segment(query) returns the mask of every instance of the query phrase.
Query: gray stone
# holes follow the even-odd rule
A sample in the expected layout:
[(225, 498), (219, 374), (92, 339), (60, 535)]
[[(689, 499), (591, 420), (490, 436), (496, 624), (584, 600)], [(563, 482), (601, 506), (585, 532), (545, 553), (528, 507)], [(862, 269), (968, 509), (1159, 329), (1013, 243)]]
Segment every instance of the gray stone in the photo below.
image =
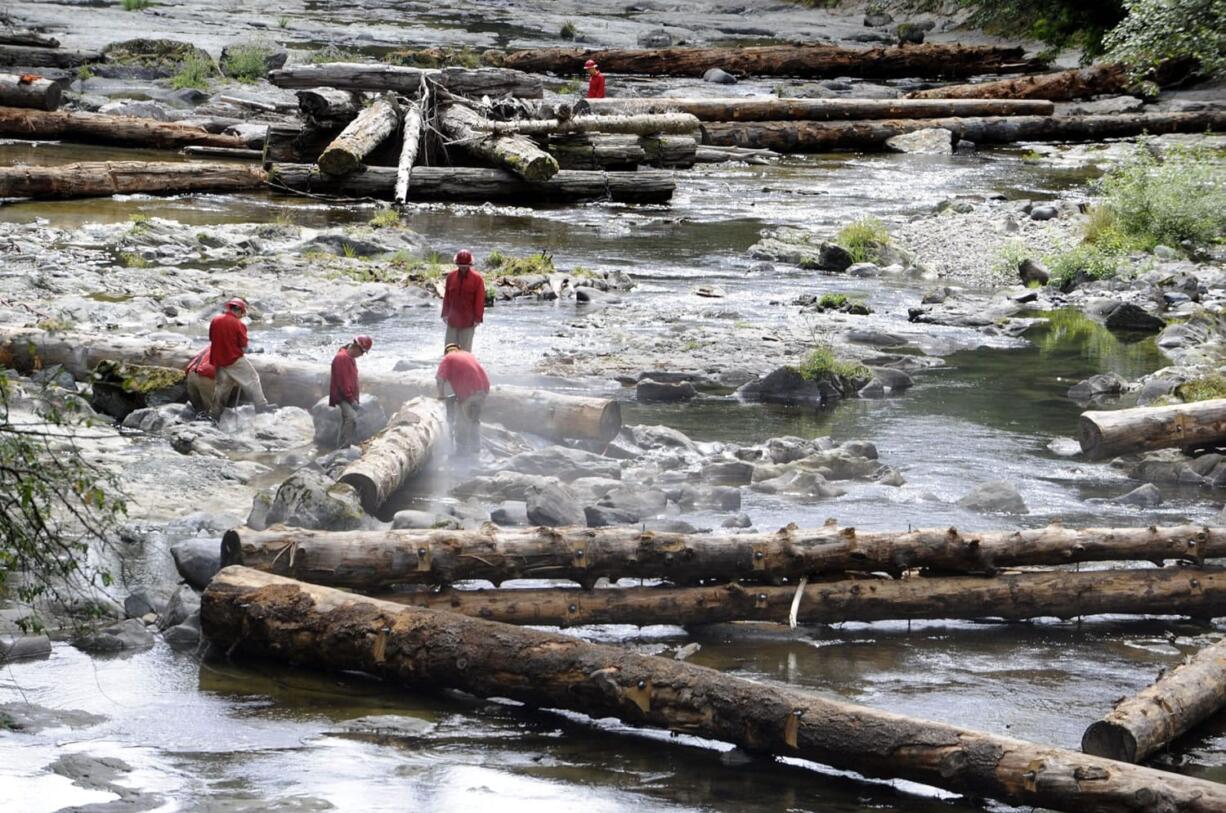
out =
[(159, 629), (165, 630), (184, 622), (194, 613), (198, 613), (201, 605), (200, 595), (187, 586), (180, 586), (171, 596), (163, 613), (159, 616), (158, 623)]
[(85, 633), (74, 640), (73, 645), (84, 652), (95, 654), (138, 651), (150, 648), (154, 645), (154, 637), (140, 620), (128, 619), (100, 630)]
[(703, 81), (719, 84), (727, 85), (734, 84), (738, 81), (736, 77), (719, 68), (711, 68), (706, 71), (703, 76)]
[(1010, 482), (1000, 480), (983, 483), (957, 502), (961, 507), (981, 513), (1027, 514), (1029, 510), (1020, 494)]
[(923, 44), (925, 37), (925, 30), (920, 24), (906, 22), (898, 25), (894, 30), (900, 44)]
[(368, 522), (355, 488), (347, 484), (336, 483), (321, 472), (308, 468), (303, 468), (296, 471), (280, 485), (265, 516), (266, 526), (281, 523), (295, 527), (322, 530), (357, 530)]
[(511, 527), (525, 526), (529, 524), (526, 501), (505, 501), (490, 511), (490, 520), (500, 526)]
[(1156, 333), (1162, 330), (1167, 324), (1165, 320), (1148, 312), (1136, 304), (1130, 303), (1122, 303), (1108, 314), (1105, 324), (1109, 329), (1136, 332)]
[(248, 527), (254, 530), (264, 530), (268, 525), (267, 517), (272, 506), (275, 492), (264, 491), (256, 494), (253, 498), (252, 507), (245, 522)]
[(870, 367), (874, 380), (892, 392), (900, 392), (913, 386), (913, 380), (910, 375), (903, 371), (888, 367)]
[(634, 524), (640, 521), (640, 517), (636, 513), (625, 509), (599, 505), (585, 506), (584, 511), (587, 526), (595, 528)]
[(402, 739), (415, 739), (428, 736), (437, 728), (436, 724), (423, 719), (400, 715), (387, 714), (389, 715), (371, 715), (344, 721), (338, 729), (328, 731), (327, 734), (355, 734)]
[(116, 100), (104, 104), (97, 112), (114, 116), (144, 118), (167, 122), (173, 120), (177, 117), (159, 103), (151, 101), (123, 100)]
[(699, 533), (701, 530), (690, 523), (683, 520), (672, 518), (663, 519), (649, 520), (643, 523), (647, 531), (651, 531), (659, 533), (690, 534)]
[(124, 601), (124, 611), (126, 616), (132, 618), (141, 618), (150, 613), (160, 615), (165, 609), (173, 590), (161, 587), (146, 587), (142, 586), (134, 589)]
[(0, 665), (21, 660), (49, 657), (52, 651), (51, 642), (48, 636), (44, 634), (31, 634), (29, 635), (0, 635)]
[(688, 401), (696, 397), (697, 393), (692, 383), (685, 381), (673, 383), (647, 379), (638, 382), (636, 386), (636, 399), (641, 402), (648, 403), (664, 403)]
[(861, 278), (871, 278), (880, 276), (881, 270), (879, 266), (874, 263), (868, 262), (862, 262), (853, 264), (846, 269), (846, 272), (849, 276)]
[(953, 153), (953, 133), (949, 130), (942, 128), (927, 128), (894, 136), (886, 141), (886, 146), (897, 152), (916, 154), (949, 155)]
[(195, 649), (200, 645), (202, 638), (200, 624), (200, 615), (198, 610), (181, 623), (166, 629), (163, 634), (163, 638), (172, 649), (181, 651)]
[(977, 147), (976, 143), (968, 139), (960, 139), (955, 143), (954, 152), (961, 155), (973, 154), (977, 151)]
[(754, 468), (752, 464), (738, 460), (724, 460), (709, 463), (702, 468), (702, 478), (713, 484), (731, 486), (747, 485), (752, 481)]
[(1076, 384), (1068, 390), (1067, 395), (1073, 401), (1086, 402), (1098, 396), (1120, 394), (1123, 390), (1125, 383), (1123, 379), (1114, 373), (1106, 373), (1093, 376)]
[(1118, 115), (1139, 112), (1144, 106), (1144, 101), (1134, 96), (1125, 95), (1095, 99), (1091, 101), (1080, 101), (1057, 105), (1057, 115)]
[(886, 396), (886, 390), (883, 384), (879, 381), (875, 379), (869, 381), (869, 383), (860, 388), (856, 393), (859, 398), (867, 399), (882, 398)]
[(1037, 283), (1041, 285), (1046, 285), (1050, 279), (1050, 273), (1043, 264), (1028, 258), (1019, 263), (1018, 270), (1019, 276), (1023, 284)]
[(742, 495), (740, 489), (732, 486), (716, 486), (707, 491), (699, 493), (695, 504), (699, 507), (717, 509), (721, 511), (732, 512), (740, 510), (742, 503)]
[[(819, 247), (819, 252), (816, 264), (817, 269), (826, 271), (841, 272), (849, 268), (855, 262), (850, 254), (844, 247), (828, 242), (822, 242)], [(801, 263), (801, 267), (808, 267), (806, 263)]]
[(202, 591), (221, 568), (220, 546), (221, 542), (220, 538), (197, 538), (179, 542), (171, 545), (171, 554), (178, 572), (184, 581)]
[[(341, 418), (339, 407), (328, 406), (328, 397), (323, 397), (310, 410), (315, 429), (314, 442), (323, 448), (335, 448), (339, 437)], [(373, 436), (386, 427), (388, 419), (377, 397), (367, 394), (361, 394), (357, 414), (357, 424), (353, 443), (357, 444)]]
[(861, 330), (850, 330), (847, 334), (847, 340), (854, 343), (885, 347), (898, 347), (908, 343), (905, 337), (883, 331), (867, 329)]
[(1119, 497), (1115, 501), (1122, 504), (1146, 508), (1154, 508), (1162, 503), (1161, 491), (1151, 483), (1146, 483)]
[(1031, 208), (1029, 215), (1032, 220), (1039, 221), (1044, 221), (1057, 218), (1059, 214), (1057, 207), (1050, 205), (1038, 205)]
[(0, 720), (4, 721), (3, 726), (9, 730), (24, 733), (36, 733), (45, 729), (62, 728), (81, 728), (97, 725), (106, 721), (106, 717), (78, 710), (51, 708), (23, 702), (0, 703)]
[(753, 524), (752, 520), (746, 513), (739, 513), (726, 519), (721, 523), (721, 527), (728, 528), (739, 529), (750, 528)]
[(528, 487), (526, 497), (526, 510), (529, 521), (533, 524), (551, 527), (576, 526), (586, 526), (586, 517), (575, 493), (565, 486), (555, 482), (543, 482)]
[(643, 33), (638, 36), (637, 43), (641, 48), (652, 49), (668, 48), (673, 45), (673, 36), (666, 30), (661, 28), (656, 30)]
[(556, 445), (515, 455), (501, 464), (501, 470), (533, 475), (551, 476), (567, 482), (584, 477), (600, 477), (610, 479), (621, 479), (621, 467), (619, 462), (584, 450)]
[(423, 530), (433, 528), (438, 521), (438, 517), (434, 512), (407, 509), (396, 512), (393, 517), (392, 526), (393, 530), (412, 529)]
[(659, 425), (652, 426), (644, 425), (627, 427), (624, 431), (629, 432), (632, 441), (638, 446), (647, 450), (670, 449), (688, 451), (696, 451), (697, 447), (691, 439), (680, 431), (670, 427)]
[(866, 27), (883, 27), (892, 23), (895, 19), (889, 13), (881, 12), (865, 13), (863, 22)]
[(1146, 406), (1172, 394), (1180, 382), (1177, 378), (1156, 377), (1150, 379), (1144, 383), (1137, 399), (1138, 406)]

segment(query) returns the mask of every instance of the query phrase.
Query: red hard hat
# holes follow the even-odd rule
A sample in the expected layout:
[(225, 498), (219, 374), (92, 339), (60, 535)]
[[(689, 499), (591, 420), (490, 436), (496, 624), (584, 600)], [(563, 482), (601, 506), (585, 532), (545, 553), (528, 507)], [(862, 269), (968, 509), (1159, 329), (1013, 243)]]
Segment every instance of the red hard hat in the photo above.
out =
[(472, 253), (466, 249), (462, 249), (455, 254), (454, 261), (456, 265), (471, 265), (473, 260)]
[(247, 302), (242, 297), (235, 297), (226, 302), (225, 304), (227, 308), (238, 308), (245, 312), (248, 308)]
[(369, 352), (373, 346), (373, 341), (371, 337), (367, 335), (357, 335), (353, 337), (353, 342), (359, 346), (364, 352)]
[(585, 69), (598, 67), (596, 61), (589, 59), (585, 62), (584, 67)]

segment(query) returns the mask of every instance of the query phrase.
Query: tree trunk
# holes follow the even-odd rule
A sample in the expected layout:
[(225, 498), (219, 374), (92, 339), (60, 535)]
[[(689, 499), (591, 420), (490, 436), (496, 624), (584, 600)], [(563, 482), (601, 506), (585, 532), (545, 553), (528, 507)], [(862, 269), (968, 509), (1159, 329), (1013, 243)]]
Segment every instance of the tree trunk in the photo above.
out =
[(488, 122), (471, 109), (460, 105), (451, 105), (442, 109), (439, 124), (445, 134), (456, 141), (467, 151), (484, 160), (505, 168), (528, 181), (546, 181), (559, 171), (557, 161), (526, 136), (498, 136), (483, 132), (481, 128)]
[(342, 127), (323, 128), (315, 124), (306, 126), (273, 124), (269, 126), (265, 140), (263, 159), (266, 166), (285, 163), (292, 164), (315, 164), (324, 150), (340, 133)]
[(203, 595), (201, 617), (204, 634), (223, 649), (333, 670), (365, 672), (409, 688), (434, 692), (450, 687), (483, 697), (506, 697), (537, 707), (570, 709), (597, 718), (613, 716), (634, 725), (647, 725), (736, 744), (748, 750), (806, 759), (871, 776), (900, 777), (974, 796), (989, 796), (1009, 803), (1072, 811), (1216, 813), (1226, 809), (1226, 788), (1219, 784), (867, 708), (792, 689), (731, 676), (704, 667), (542, 631), (514, 628), (444, 612), (408, 608), (232, 566), (217, 574)]
[(646, 154), (637, 136), (628, 135), (579, 134), (550, 137), (548, 149), (563, 170), (595, 170), (613, 168), (624, 170), (633, 169), (646, 160)]
[(1226, 398), (1159, 407), (1143, 407), (1106, 411), (1086, 411), (1081, 414), (1079, 424), (1079, 439), (1082, 452), (1091, 460), (1170, 447), (1196, 447), (1226, 443)]
[(119, 162), (90, 162), (53, 166), (20, 165), (0, 168), (0, 197), (43, 199), (60, 199), (110, 196), (117, 194), (143, 194), (168, 195), (198, 192), (229, 192), (262, 189), (266, 186), (265, 173), (258, 167), (233, 163), (123, 161)]
[[(411, 198), (417, 200), (513, 201), (526, 204), (538, 202), (600, 199), (644, 203), (663, 203), (671, 199), (675, 186), (672, 173), (659, 171), (625, 172), (604, 172), (560, 171), (544, 183), (528, 182), (502, 169), (470, 167), (414, 167), (411, 172)], [(292, 191), (393, 200), (397, 170), (393, 168), (368, 167), (362, 172), (338, 178), (321, 174), (310, 166), (290, 164), (274, 164), (270, 170), (270, 181)]]
[(351, 173), (362, 167), (364, 159), (400, 126), (400, 111), (394, 97), (390, 95), (376, 100), (359, 114), (324, 151), (318, 160), (318, 165), (323, 172), (336, 176), (343, 176)]
[(400, 408), (382, 431), (364, 445), (362, 457), (347, 466), (338, 480), (355, 488), (367, 513), (374, 515), (386, 500), (426, 464), (443, 432), (444, 411), (441, 403), (434, 399), (416, 398), (407, 402)]
[(72, 49), (50, 48), (2, 44), (0, 48), (0, 65), (28, 68), (52, 68), (71, 69), (86, 64), (103, 61), (100, 52)]
[[(54, 333), (32, 328), (0, 328), (0, 364), (26, 373), (58, 363), (83, 381), (96, 364), (106, 359), (181, 368), (200, 350), (194, 344), (101, 334)], [(524, 431), (548, 437), (610, 441), (621, 429), (620, 407), (617, 401), (559, 394), (513, 387), (494, 386), (487, 398), (482, 416), (516, 431)], [(330, 372), (327, 359), (304, 361), (250, 354), (248, 358), (260, 376), (265, 395), (274, 403), (310, 408), (329, 391)], [(378, 396), (386, 405), (397, 406), (414, 397), (430, 397), (437, 391), (433, 378), (418, 380), (399, 374), (362, 374), (362, 390)], [(223, 165), (228, 169), (251, 170), (240, 166)]]
[(417, 103), (410, 102), (405, 112), (401, 151), (398, 163), (394, 198), (397, 203), (402, 204), (407, 203), (413, 167), (418, 153), (424, 127), (421, 108)]
[(1040, 101), (989, 100), (857, 99), (820, 99), (757, 97), (738, 98), (611, 98), (586, 100), (593, 113), (607, 116), (611, 114), (663, 114), (675, 111), (690, 114), (702, 121), (766, 121), (896, 119), (960, 116), (1053, 115), (1055, 108), (1052, 103)]
[[(829, 623), (935, 619), (1002, 619), (1011, 621), (1045, 617), (1066, 619), (1099, 614), (1136, 615), (1184, 615), (1206, 619), (1219, 615), (1226, 596), (1226, 570), (1166, 568), (1087, 571), (1034, 571), (993, 577), (963, 576), (900, 579), (857, 579), (811, 583), (803, 588), (795, 616), (800, 623)], [(397, 592), (382, 595), (388, 600), (449, 610), (505, 623), (567, 627), (594, 624), (660, 625), (696, 625), (741, 621), (788, 622), (798, 588), (731, 584), (714, 586), (618, 588), (586, 590), (571, 588), (495, 589)]]
[(698, 143), (696, 138), (690, 136), (668, 135), (642, 136), (639, 140), (644, 150), (647, 163), (657, 167), (666, 167), (683, 168), (692, 167), (695, 162)]
[(808, 122), (708, 123), (702, 127), (703, 144), (773, 149), (782, 152), (819, 152), (840, 149), (883, 149), (886, 141), (894, 136), (926, 128), (946, 128), (957, 137), (979, 144), (999, 144), (1023, 141), (1092, 141), (1149, 134), (1190, 133), (1226, 130), (1226, 111), (1211, 110), (1191, 113), (1047, 117), (1033, 116), (864, 121), (819, 123)]
[(1222, 641), (1201, 650), (1138, 694), (1122, 701), (1104, 718), (1088, 727), (1082, 739), (1082, 748), (1087, 754), (1138, 764), (1220, 710), (1226, 703), (1226, 641)]
[(215, 147), (193, 145), (183, 148), (182, 152), (186, 155), (227, 158), (242, 160), (262, 161), (263, 151), (259, 149), (247, 149)]
[(61, 102), (62, 90), (62, 83), (44, 78), (37, 78), (30, 82), (22, 82), (19, 74), (0, 74), (0, 106), (52, 111), (57, 110)]
[[(1083, 68), (972, 84), (950, 85), (908, 93), (909, 99), (1001, 99), (1068, 101), (1100, 95), (1117, 95), (1127, 91), (1128, 83), (1123, 67), (1117, 64), (1101, 64)], [(935, 115), (997, 115), (992, 113), (944, 113)]]
[[(657, 578), (684, 585), (738, 580), (774, 584), (820, 574), (884, 571), (898, 576), (910, 568), (994, 574), (998, 568), (1103, 561), (1194, 561), (1226, 557), (1226, 530), (1192, 526), (1076, 530), (1055, 526), (1033, 530), (960, 533), (952, 528), (901, 532), (859, 532), (851, 528), (784, 529), (779, 532), (734, 535), (645, 533), (636, 528), (500, 529), (488, 526), (479, 530), (450, 531), (328, 532), (294, 529), (258, 532), (245, 529), (229, 532), (242, 545), (232, 562), (325, 585), (368, 590), (409, 583), (446, 584), (469, 580), (565, 579), (589, 585), (599, 578)], [(280, 552), (288, 545), (297, 550), (293, 570)]]
[(0, 44), (11, 45), (20, 45), (45, 48), (58, 48), (60, 44), (59, 40), (33, 31), (13, 30), (2, 30), (0, 34)]
[(242, 148), (246, 147), (245, 141), (237, 136), (211, 134), (202, 129), (178, 123), (131, 117), (113, 116), (95, 113), (33, 110), (0, 106), (0, 136), (29, 140), (61, 140), (131, 147), (145, 147), (159, 149), (175, 149), (192, 144)]
[(499, 61), (506, 67), (537, 73), (579, 74), (586, 59), (596, 60), (603, 72), (679, 76), (701, 76), (710, 68), (719, 68), (737, 75), (784, 76), (811, 78), (855, 77), (880, 79), (922, 77), (962, 78), (981, 74), (1018, 72), (1043, 69), (1045, 62), (1024, 58), (1022, 48), (927, 44), (915, 46), (857, 49), (820, 45), (775, 45), (771, 46), (596, 50), (573, 48), (535, 49), (505, 53)]
[(551, 119), (517, 120), (504, 122), (484, 120), (472, 128), (499, 135), (517, 134), (526, 135), (542, 135), (576, 133), (594, 133), (625, 134), (646, 136), (660, 134), (688, 134), (699, 130), (699, 119), (687, 113), (666, 112), (634, 115), (601, 115), (579, 116), (567, 120)]
[(484, 96), (499, 97), (509, 94), (521, 98), (540, 98), (542, 94), (541, 79), (519, 71), (499, 68), (462, 69), (450, 68), (439, 70), (404, 67), (375, 63), (327, 63), (316, 65), (295, 65), (269, 72), (268, 80), (278, 87), (298, 89), (327, 88), (358, 91), (391, 91), (407, 96), (417, 96), (424, 76), (451, 93), (476, 98)]

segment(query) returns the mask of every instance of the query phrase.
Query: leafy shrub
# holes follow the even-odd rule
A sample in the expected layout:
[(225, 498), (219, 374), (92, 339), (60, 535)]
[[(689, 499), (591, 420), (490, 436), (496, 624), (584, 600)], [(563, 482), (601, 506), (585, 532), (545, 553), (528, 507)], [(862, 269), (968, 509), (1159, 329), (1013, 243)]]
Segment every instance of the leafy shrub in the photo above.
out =
[(394, 228), (399, 226), (401, 222), (400, 213), (394, 209), (388, 208), (380, 211), (373, 216), (369, 221), (369, 225), (373, 228)]
[(807, 358), (797, 369), (801, 376), (807, 380), (814, 381), (833, 375), (842, 378), (862, 380), (871, 378), (871, 372), (864, 364), (840, 359), (835, 354), (833, 348), (828, 345), (819, 345), (812, 350)]
[(122, 0), (122, 6), (125, 11), (129, 11), (142, 10), (148, 8), (152, 3), (148, 0)]
[(836, 236), (836, 242), (848, 251), (855, 263), (870, 261), (876, 257), (879, 249), (889, 244), (890, 240), (887, 229), (881, 221), (871, 216), (853, 222), (843, 227)]
[(1177, 387), (1175, 392), (1184, 402), (1191, 402), (1226, 398), (1226, 378), (1219, 374), (1213, 374), (1185, 382)]
[(359, 62), (363, 61), (362, 55), (356, 52), (330, 45), (310, 54), (305, 61), (310, 64), (323, 64), (333, 62)]
[(551, 255), (540, 252), (522, 257), (514, 257), (495, 250), (488, 255), (485, 262), (485, 267), (500, 276), (513, 276), (554, 273), (555, 269)]
[(215, 73), (215, 68), (211, 60), (202, 55), (194, 53), (180, 64), (178, 72), (172, 76), (170, 82), (173, 89), (193, 88), (202, 90), (207, 89), (210, 79)]
[(847, 294), (837, 293), (826, 293), (821, 296), (818, 303), (819, 307), (826, 309), (838, 309), (848, 304), (849, 300)]
[(576, 39), (577, 31), (576, 24), (572, 21), (568, 20), (563, 23), (559, 31), (559, 38), (572, 41)]
[(268, 49), (259, 45), (243, 45), (232, 48), (228, 51), (222, 66), (224, 73), (242, 83), (253, 83), (264, 77), (267, 72), (267, 57), (269, 53)]
[(1080, 276), (1096, 280), (1106, 279), (1115, 277), (1128, 252), (1115, 245), (1084, 243), (1048, 258), (1046, 262), (1050, 273), (1049, 285), (1062, 287)]
[(1153, 76), (1164, 64), (1194, 62), (1204, 76), (1226, 76), (1226, 0), (1123, 0), (1128, 14), (1103, 40), (1109, 58), (1125, 65), (1132, 80), (1145, 84), (1150, 92), (1157, 90), (1151, 81)]
[(992, 273), (1003, 278), (1016, 278), (1019, 272), (1019, 267), (1023, 261), (1031, 257), (1031, 253), (1023, 242), (1019, 240), (1011, 240), (1004, 244), (1000, 249), (991, 267)]
[(130, 268), (144, 268), (149, 266), (150, 262), (141, 255), (133, 252), (125, 252), (120, 255), (120, 259), (123, 265)]

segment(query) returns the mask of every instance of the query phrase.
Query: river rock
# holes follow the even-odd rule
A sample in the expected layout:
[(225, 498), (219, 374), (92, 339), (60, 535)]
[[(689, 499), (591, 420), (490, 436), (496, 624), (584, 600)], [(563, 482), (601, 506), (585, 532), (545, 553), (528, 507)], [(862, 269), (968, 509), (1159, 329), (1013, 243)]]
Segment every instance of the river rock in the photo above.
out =
[(10, 731), (25, 733), (36, 733), (45, 729), (66, 727), (71, 728), (82, 728), (97, 725), (106, 721), (106, 717), (78, 710), (47, 707), (23, 702), (0, 703), (0, 719), (5, 720), (5, 728)]
[(493, 508), (490, 513), (490, 520), (499, 526), (508, 527), (518, 527), (530, 525), (526, 502), (508, 500)]
[(394, 530), (412, 529), (421, 530), (433, 528), (439, 520), (438, 516), (432, 512), (407, 509), (396, 512), (393, 517), (392, 526)]
[(51, 641), (46, 634), (33, 634), (31, 635), (0, 635), (0, 664), (6, 664), (14, 661), (49, 657), (52, 651)]
[(740, 511), (742, 503), (742, 495), (739, 488), (731, 486), (715, 486), (709, 489), (698, 491), (695, 503), (695, 507), (706, 508), (713, 508), (720, 511), (727, 512)]
[(1057, 105), (1057, 115), (1119, 115), (1140, 112), (1144, 106), (1144, 100), (1134, 96), (1123, 95)]
[(996, 480), (983, 483), (957, 502), (961, 507), (981, 513), (994, 513), (1027, 514), (1029, 510), (1019, 492), (1011, 483), (1001, 480)]
[(1023, 284), (1037, 283), (1040, 285), (1046, 285), (1050, 279), (1050, 273), (1043, 264), (1028, 258), (1019, 263), (1018, 270), (1019, 276)]
[(697, 393), (692, 383), (687, 381), (672, 383), (647, 379), (638, 382), (636, 386), (636, 399), (641, 402), (648, 403), (667, 403), (689, 401), (696, 397)]
[(610, 506), (595, 505), (584, 507), (584, 513), (587, 526), (592, 528), (607, 527), (633, 524), (638, 522), (640, 517), (632, 511)]
[(164, 613), (173, 590), (163, 587), (156, 587), (142, 586), (134, 589), (124, 601), (124, 611), (126, 616), (130, 618), (141, 618), (149, 614), (160, 615)]
[[(323, 397), (309, 410), (314, 424), (314, 443), (325, 448), (335, 448), (339, 437), (341, 421), (340, 408), (328, 406), (328, 397)], [(357, 423), (353, 443), (358, 444), (372, 437), (386, 427), (388, 420), (384, 410), (377, 397), (367, 394), (361, 394), (357, 414)]]
[(607, 491), (600, 499), (597, 505), (623, 511), (633, 515), (632, 522), (662, 514), (666, 508), (668, 497), (664, 491), (654, 488), (635, 488), (620, 486)]
[(1067, 391), (1067, 396), (1072, 400), (1080, 402), (1087, 402), (1096, 397), (1106, 395), (1118, 395), (1124, 390), (1125, 382), (1121, 377), (1113, 373), (1105, 373), (1092, 376), (1088, 379), (1079, 382)]
[(1154, 508), (1162, 503), (1162, 493), (1153, 483), (1146, 483), (1115, 499), (1117, 503), (1145, 508)]
[(825, 499), (843, 496), (846, 492), (842, 489), (829, 483), (823, 475), (816, 471), (792, 470), (775, 477), (758, 481), (751, 486), (756, 491), (772, 494), (794, 494), (816, 499)]
[(158, 617), (158, 625), (160, 629), (164, 630), (182, 623), (188, 619), (193, 613), (198, 613), (201, 605), (201, 596), (188, 586), (182, 585), (171, 595), (164, 612)]
[(220, 545), (220, 538), (199, 538), (179, 542), (171, 545), (171, 553), (177, 570), (182, 579), (197, 589), (203, 590), (221, 568)]
[(1137, 399), (1138, 406), (1148, 406), (1172, 394), (1177, 386), (1181, 383), (1179, 379), (1171, 377), (1159, 376), (1150, 379), (1144, 383)]
[(846, 333), (848, 341), (858, 344), (863, 344), (884, 347), (899, 347), (909, 343), (905, 337), (879, 330), (865, 329), (850, 330)]
[(868, 262), (863, 262), (859, 263), (854, 263), (846, 269), (846, 273), (850, 276), (860, 278), (873, 278), (881, 275), (881, 270), (879, 266), (874, 263)]
[(586, 526), (586, 517), (576, 494), (570, 488), (555, 482), (544, 482), (529, 487), (526, 496), (526, 510), (529, 521), (533, 524), (551, 527)]
[(177, 117), (159, 103), (151, 101), (123, 100), (117, 100), (106, 103), (99, 108), (98, 112), (107, 115), (126, 117), (146, 118), (164, 122), (173, 120)]
[(878, 382), (892, 393), (901, 392), (912, 387), (914, 382), (910, 375), (903, 371), (888, 367), (869, 367), (873, 375), (873, 380)]
[(131, 364), (109, 361), (101, 361), (93, 370), (91, 407), (98, 412), (122, 421), (132, 412), (139, 409), (177, 402), (185, 402), (187, 397), (184, 372), (177, 369), (146, 365)]
[(915, 23), (905, 22), (897, 25), (894, 31), (900, 45), (911, 44), (923, 44), (925, 37), (925, 29), (920, 25)]
[(1037, 205), (1032, 207), (1029, 213), (1030, 219), (1036, 221), (1045, 221), (1054, 219), (1059, 216), (1059, 210), (1055, 206), (1043, 204), (1045, 205)]
[(280, 485), (264, 518), (266, 526), (281, 523), (296, 527), (321, 530), (355, 530), (366, 524), (367, 517), (354, 488), (348, 484), (336, 483), (321, 472), (310, 468), (303, 468), (296, 471)]
[(717, 67), (707, 70), (703, 75), (703, 80), (712, 83), (726, 85), (736, 84), (738, 80), (736, 77)]
[(636, 40), (639, 47), (647, 49), (656, 49), (667, 48), (673, 45), (674, 40), (671, 34), (666, 30), (662, 28), (656, 30), (645, 32), (639, 35)]
[(622, 433), (629, 433), (631, 441), (636, 445), (646, 450), (656, 450), (667, 449), (691, 452), (698, 451), (695, 443), (683, 433), (671, 427), (659, 425), (637, 425), (624, 428)]
[(953, 133), (949, 130), (942, 128), (927, 128), (894, 136), (886, 141), (886, 146), (897, 152), (917, 154), (950, 155), (953, 151)]
[(618, 462), (584, 450), (555, 445), (541, 449), (517, 454), (506, 460), (501, 466), (501, 470), (533, 475), (551, 476), (567, 482), (584, 477), (599, 477), (616, 480), (621, 478), (621, 467)]
[(137, 619), (128, 619), (100, 630), (88, 632), (76, 638), (73, 643), (78, 649), (91, 654), (98, 654), (139, 651), (151, 648), (154, 644), (154, 638), (143, 622)]
[(752, 527), (753, 523), (752, 519), (746, 513), (739, 513), (726, 519), (721, 523), (721, 527), (733, 529), (744, 529)]
[(864, 26), (869, 27), (883, 27), (892, 23), (895, 19), (889, 13), (881, 12), (872, 12), (865, 14), (863, 21)]
[(1107, 315), (1105, 324), (1109, 329), (1124, 331), (1154, 333), (1161, 331), (1167, 324), (1165, 320), (1148, 312), (1136, 304), (1130, 303), (1122, 303)]
[[(819, 270), (835, 272), (844, 272), (852, 265), (854, 261), (850, 253), (843, 247), (831, 242), (822, 242), (819, 247), (819, 251), (815, 266)], [(811, 267), (802, 261), (801, 268)]]
[(181, 623), (166, 629), (163, 634), (163, 638), (171, 648), (180, 651), (193, 650), (199, 646), (202, 638), (200, 623), (200, 614), (198, 610)]
[(400, 739), (416, 739), (426, 737), (437, 728), (437, 724), (425, 720), (404, 715), (387, 714), (389, 715), (371, 715), (343, 721), (337, 729), (325, 732), (332, 735), (343, 734), (355, 735), (353, 734)]

